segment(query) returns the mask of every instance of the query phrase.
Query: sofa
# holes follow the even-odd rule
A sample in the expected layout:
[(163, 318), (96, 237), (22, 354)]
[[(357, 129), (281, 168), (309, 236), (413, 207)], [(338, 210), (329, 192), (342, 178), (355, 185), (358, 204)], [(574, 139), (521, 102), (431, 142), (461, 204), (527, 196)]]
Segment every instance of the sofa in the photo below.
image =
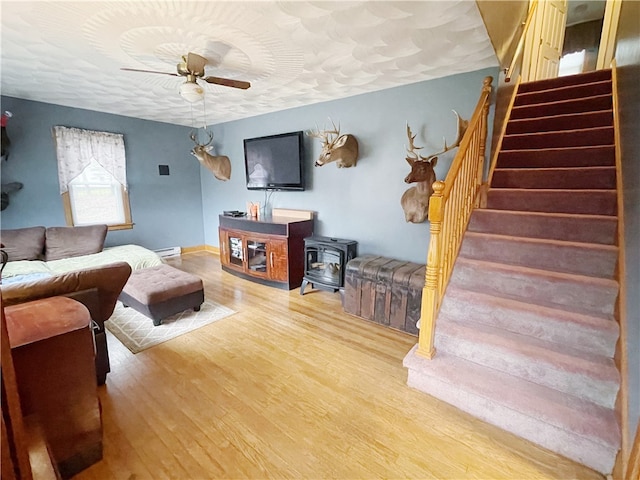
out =
[(162, 265), (163, 261), (155, 252), (136, 245), (127, 245), (103, 248), (107, 230), (106, 225), (73, 227), (35, 227), (0, 231), (0, 241), (8, 262), (3, 266), (0, 289), (3, 305), (8, 306), (54, 296), (66, 296), (82, 302), (89, 311), (94, 324), (94, 334), (96, 350), (96, 371), (99, 384), (103, 384), (110, 369), (104, 322), (110, 318), (118, 298), (132, 271), (148, 267)]
[(138, 245), (123, 245), (104, 248), (107, 229), (107, 225), (94, 225), (90, 226), (66, 227), (32, 227), (0, 231), (0, 240), (3, 250), (8, 256), (8, 261), (2, 270), (1, 285), (24, 282), (86, 268), (93, 268), (123, 261), (127, 263), (135, 270), (164, 264), (161, 257), (156, 253)]

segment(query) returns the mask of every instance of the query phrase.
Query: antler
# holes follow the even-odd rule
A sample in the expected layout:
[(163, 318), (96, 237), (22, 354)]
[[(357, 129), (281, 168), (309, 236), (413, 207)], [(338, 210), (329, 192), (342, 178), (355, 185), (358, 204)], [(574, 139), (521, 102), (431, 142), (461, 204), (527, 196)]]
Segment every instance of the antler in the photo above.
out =
[[(332, 144), (334, 140), (340, 136), (340, 126), (336, 127), (334, 122), (329, 118), (333, 126), (333, 130), (322, 130), (321, 132), (316, 123), (316, 132), (310, 131), (307, 132), (307, 135), (314, 138), (321, 138), (323, 145), (328, 145)], [(329, 135), (333, 134), (337, 136), (333, 140), (329, 140)]]
[(327, 133), (336, 135), (336, 138), (340, 136), (340, 123), (336, 129), (335, 123), (329, 118), (330, 122), (331, 121), (333, 128), (333, 130), (325, 132)]
[(321, 139), (323, 143), (328, 143), (328, 132), (324, 131), (320, 131), (320, 130), (317, 124), (316, 125), (316, 131), (311, 130), (306, 132), (307, 135), (314, 138), (319, 138)]
[(422, 147), (416, 147), (414, 142), (416, 135), (413, 135), (409, 125), (407, 124), (407, 134), (409, 141), (410, 146), (407, 150), (409, 157), (415, 160), (426, 160), (426, 158), (421, 156), (415, 151), (424, 148)]
[(197, 138), (196, 133), (197, 132), (193, 131), (190, 133), (190, 139), (196, 143), (196, 145), (203, 146), (207, 146), (211, 144), (213, 139), (213, 133), (205, 129), (204, 129), (207, 134), (208, 134), (209, 138), (208, 142), (204, 144), (199, 144)]
[(457, 135), (456, 139), (452, 145), (447, 146), (446, 137), (444, 140), (444, 147), (442, 151), (430, 155), (424, 160), (429, 160), (435, 157), (445, 153), (459, 146), (461, 141), (468, 126), (468, 120), (463, 120), (455, 110), (452, 110), (457, 118)]

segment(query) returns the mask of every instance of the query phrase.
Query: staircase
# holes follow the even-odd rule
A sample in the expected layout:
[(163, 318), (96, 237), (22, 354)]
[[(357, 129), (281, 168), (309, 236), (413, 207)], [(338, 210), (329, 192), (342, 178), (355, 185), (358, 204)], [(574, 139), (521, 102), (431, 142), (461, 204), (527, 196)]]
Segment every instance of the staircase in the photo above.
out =
[(620, 429), (613, 411), (621, 380), (613, 359), (619, 332), (615, 317), (617, 294), (617, 211), (611, 73), (607, 70), (520, 85), (489, 190), (486, 208), (474, 210), (438, 316), (435, 342), (437, 353), (431, 361), (417, 355), (414, 347), (403, 362), (408, 369), (408, 385), (435, 396), (475, 416), (605, 474), (611, 473), (620, 443)]

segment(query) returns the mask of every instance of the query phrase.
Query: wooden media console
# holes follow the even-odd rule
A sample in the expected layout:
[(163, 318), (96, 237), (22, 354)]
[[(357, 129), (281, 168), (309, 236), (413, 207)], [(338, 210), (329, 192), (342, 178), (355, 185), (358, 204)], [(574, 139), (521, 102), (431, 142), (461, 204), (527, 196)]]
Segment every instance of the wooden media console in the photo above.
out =
[(263, 284), (289, 290), (300, 286), (304, 275), (304, 238), (313, 235), (313, 213), (308, 211), (306, 215), (296, 215), (298, 211), (274, 209), (272, 217), (267, 219), (219, 215), (219, 232), (220, 258), (223, 271)]

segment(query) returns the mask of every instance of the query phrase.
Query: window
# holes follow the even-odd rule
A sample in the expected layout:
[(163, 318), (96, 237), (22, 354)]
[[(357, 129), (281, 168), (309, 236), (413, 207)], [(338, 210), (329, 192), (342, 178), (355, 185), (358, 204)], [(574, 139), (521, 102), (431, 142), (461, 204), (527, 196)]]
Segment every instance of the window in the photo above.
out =
[(126, 162), (123, 135), (56, 126), (53, 130), (56, 148), (60, 189), (68, 225), (108, 224), (110, 230), (132, 228), (126, 181)]
[(568, 54), (565, 54), (560, 60), (558, 76), (565, 76), (582, 73), (584, 69), (585, 57), (585, 51), (584, 49), (580, 51)]
[(74, 222), (74, 225), (89, 225), (99, 223), (105, 223), (109, 225), (126, 223), (120, 185), (107, 171), (94, 160), (82, 172), (69, 183), (69, 199)]

